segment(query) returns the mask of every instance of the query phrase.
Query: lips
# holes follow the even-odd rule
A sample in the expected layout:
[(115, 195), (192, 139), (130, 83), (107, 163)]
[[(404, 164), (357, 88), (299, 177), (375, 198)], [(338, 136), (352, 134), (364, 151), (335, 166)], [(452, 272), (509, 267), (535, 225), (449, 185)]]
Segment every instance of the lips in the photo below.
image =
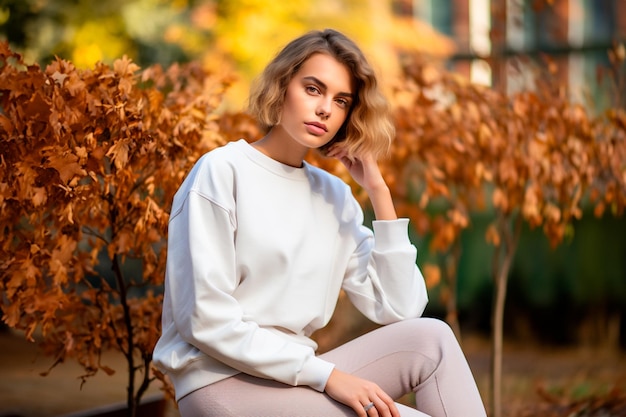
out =
[(316, 122), (307, 122), (305, 123), (308, 132), (314, 135), (319, 136), (324, 134), (328, 131), (326, 125)]

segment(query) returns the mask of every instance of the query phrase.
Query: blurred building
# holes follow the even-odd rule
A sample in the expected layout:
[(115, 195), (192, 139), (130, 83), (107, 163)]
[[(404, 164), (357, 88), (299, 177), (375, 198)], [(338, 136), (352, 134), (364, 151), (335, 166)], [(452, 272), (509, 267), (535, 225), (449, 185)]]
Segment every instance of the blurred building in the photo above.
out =
[(626, 42), (626, 0), (393, 0), (395, 14), (411, 15), (418, 19), (429, 23), (438, 31), (452, 38), (456, 42), (457, 52), (449, 61), (450, 69), (468, 76), (472, 81), (485, 84), (510, 92), (525, 88), (532, 88), (532, 77), (524, 69), (525, 65), (540, 62), (545, 65), (544, 58), (549, 57), (558, 73), (558, 79), (566, 81), (572, 100), (584, 102), (598, 108), (613, 104), (600, 84), (607, 81), (598, 79), (598, 68), (609, 66), (608, 52), (617, 42)]

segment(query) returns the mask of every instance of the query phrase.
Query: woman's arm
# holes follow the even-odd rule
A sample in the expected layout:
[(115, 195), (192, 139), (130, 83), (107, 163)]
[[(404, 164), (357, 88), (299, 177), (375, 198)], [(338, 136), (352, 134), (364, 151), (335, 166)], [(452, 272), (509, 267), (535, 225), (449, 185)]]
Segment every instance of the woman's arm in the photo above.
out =
[[(353, 304), (371, 320), (381, 324), (385, 324), (421, 315), (428, 301), (427, 291), (422, 274), (416, 264), (417, 250), (410, 242), (407, 231), (408, 219), (398, 219), (390, 191), (383, 177), (376, 161), (370, 154), (358, 158), (348, 157), (340, 147), (336, 146), (329, 150), (328, 156), (337, 158), (343, 163), (353, 178), (368, 194), (376, 218), (372, 225), (374, 233), (374, 245), (370, 239), (361, 240), (347, 268), (343, 287)], [(354, 220), (357, 228), (363, 228), (362, 217)], [(359, 205), (352, 197), (352, 204)]]

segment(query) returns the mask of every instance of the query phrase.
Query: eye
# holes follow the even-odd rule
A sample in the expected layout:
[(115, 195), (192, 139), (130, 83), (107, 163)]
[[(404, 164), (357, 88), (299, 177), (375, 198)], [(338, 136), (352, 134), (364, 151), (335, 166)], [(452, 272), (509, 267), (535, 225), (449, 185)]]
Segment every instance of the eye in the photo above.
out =
[(350, 105), (350, 101), (344, 98), (337, 98), (336, 101), (341, 108), (348, 108)]
[(307, 85), (309, 86), (305, 86), (305, 91), (310, 94), (313, 95), (317, 95), (321, 94), (321, 92), (318, 87), (317, 87), (313, 85)]

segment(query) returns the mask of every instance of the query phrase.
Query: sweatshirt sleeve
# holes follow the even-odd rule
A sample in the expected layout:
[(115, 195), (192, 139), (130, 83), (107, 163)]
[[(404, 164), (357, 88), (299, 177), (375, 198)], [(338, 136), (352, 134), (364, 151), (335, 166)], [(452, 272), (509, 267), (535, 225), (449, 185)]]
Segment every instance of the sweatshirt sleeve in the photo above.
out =
[(353, 228), (357, 241), (356, 249), (350, 259), (343, 284), (343, 288), (356, 308), (372, 321), (381, 324), (387, 324), (410, 318), (421, 317), (428, 302), (428, 296), (424, 278), (417, 264), (417, 248), (409, 241), (408, 230), (409, 219), (373, 221), (373, 231), (362, 225), (363, 215), (359, 206), (354, 220)]
[(313, 348), (290, 341), (250, 321), (244, 320), (241, 307), (232, 295), (238, 284), (235, 263), (234, 239), (236, 228), (229, 211), (197, 192), (190, 190), (177, 212), (170, 219), (166, 289), (169, 293), (173, 318), (177, 331), (184, 340), (206, 354), (237, 370), (259, 377), (276, 380), (291, 385), (307, 385), (322, 392), (334, 365), (315, 356)]

